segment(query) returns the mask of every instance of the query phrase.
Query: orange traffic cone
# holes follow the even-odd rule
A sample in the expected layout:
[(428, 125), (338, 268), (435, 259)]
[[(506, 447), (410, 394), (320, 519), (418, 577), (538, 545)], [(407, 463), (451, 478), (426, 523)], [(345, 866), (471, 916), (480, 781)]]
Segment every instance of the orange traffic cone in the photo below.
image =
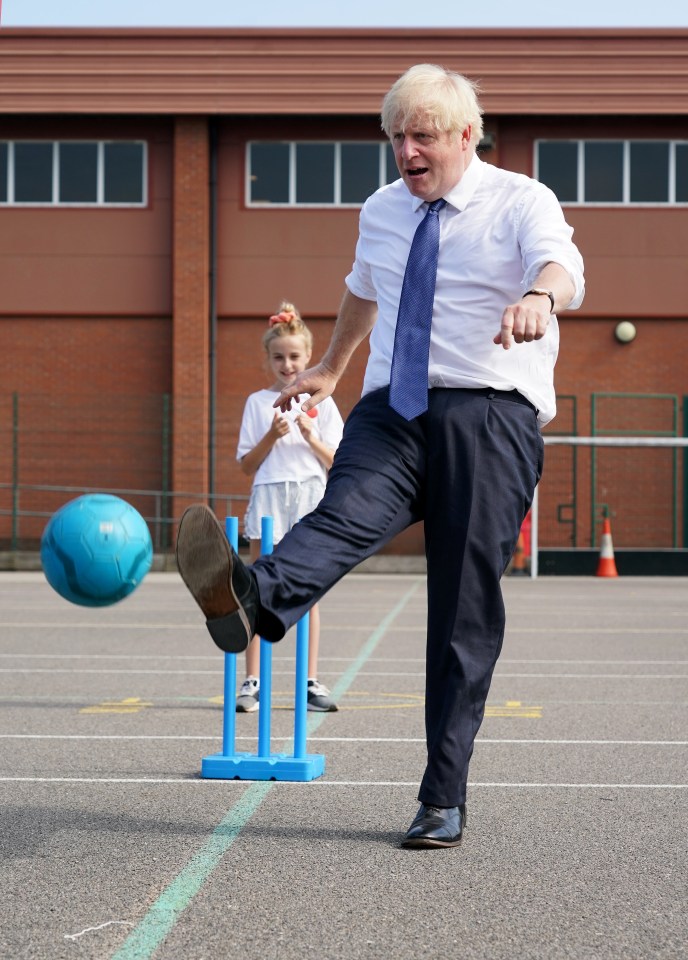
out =
[(610, 521), (608, 517), (604, 518), (599, 560), (596, 575), (599, 577), (617, 577), (618, 574), (615, 562)]
[(527, 576), (524, 535), (520, 532), (514, 552), (511, 566), (510, 575), (515, 576)]

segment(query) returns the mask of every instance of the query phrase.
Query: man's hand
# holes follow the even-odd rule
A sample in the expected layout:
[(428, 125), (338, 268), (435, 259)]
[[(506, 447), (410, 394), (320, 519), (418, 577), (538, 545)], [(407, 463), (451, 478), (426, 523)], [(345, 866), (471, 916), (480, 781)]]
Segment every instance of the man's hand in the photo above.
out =
[(292, 410), (292, 401), (299, 404), (301, 394), (308, 394), (309, 398), (301, 406), (303, 413), (307, 412), (333, 393), (338, 379), (334, 374), (323, 362), (304, 371), (296, 377), (295, 382), (284, 388), (273, 405), (284, 413)]
[(532, 295), (506, 307), (502, 316), (500, 332), (492, 339), (495, 344), (500, 344), (507, 351), (513, 343), (531, 342), (542, 338), (547, 331), (550, 320), (550, 302), (548, 297)]

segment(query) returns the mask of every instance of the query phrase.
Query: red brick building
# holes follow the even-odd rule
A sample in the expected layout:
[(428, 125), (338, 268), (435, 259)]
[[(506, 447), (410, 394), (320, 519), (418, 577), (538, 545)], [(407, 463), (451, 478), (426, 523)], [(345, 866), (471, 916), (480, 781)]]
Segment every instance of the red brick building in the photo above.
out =
[[(550, 429), (569, 434), (611, 430), (684, 434), (688, 333), (688, 30), (360, 30), (16, 29), (0, 32), (0, 546), (35, 544), (48, 514), (72, 491), (90, 487), (125, 490), (147, 516), (174, 521), (188, 501), (203, 494), (246, 495), (249, 483), (236, 467), (234, 451), (245, 396), (266, 382), (259, 345), (265, 319), (285, 297), (297, 303), (316, 335), (316, 351), (325, 347), (353, 256), (360, 202), (393, 175), (379, 122), (380, 99), (393, 80), (414, 62), (438, 62), (480, 81), (486, 117), (483, 159), (548, 181), (559, 194), (586, 262), (587, 294), (582, 310), (561, 317), (562, 347), (556, 378), (561, 413)], [(582, 546), (594, 542), (595, 512), (605, 503), (618, 515), (629, 468), (618, 464), (598, 491), (572, 475), (589, 476), (589, 451), (572, 460), (552, 458), (550, 488), (543, 484), (543, 543)], [(646, 490), (666, 468), (672, 476), (667, 505), (649, 515), (647, 535), (619, 515), (615, 540), (685, 548), (684, 470), (677, 465), (641, 467), (639, 506), (654, 498)], [(366, 350), (361, 349), (336, 394), (344, 414), (359, 395)], [(418, 552), (421, 535), (412, 530), (391, 549)], [(638, 336), (621, 344), (614, 333), (621, 321), (631, 321)], [(602, 394), (643, 394), (641, 399), (596, 396)]]

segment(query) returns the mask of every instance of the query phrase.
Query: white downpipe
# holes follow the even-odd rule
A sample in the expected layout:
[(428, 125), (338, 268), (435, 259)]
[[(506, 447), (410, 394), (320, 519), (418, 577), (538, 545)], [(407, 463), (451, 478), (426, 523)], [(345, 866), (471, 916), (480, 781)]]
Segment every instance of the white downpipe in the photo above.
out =
[(538, 515), (539, 503), (538, 488), (536, 485), (531, 510), (531, 554), (530, 575), (532, 579), (538, 578)]

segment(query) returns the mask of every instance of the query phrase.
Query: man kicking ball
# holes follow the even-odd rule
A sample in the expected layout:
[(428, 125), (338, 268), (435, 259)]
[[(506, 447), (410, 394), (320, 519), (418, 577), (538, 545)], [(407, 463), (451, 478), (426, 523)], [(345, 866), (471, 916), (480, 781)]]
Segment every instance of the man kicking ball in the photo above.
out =
[(424, 521), (428, 600), (425, 718), (428, 756), (418, 795), (420, 807), (402, 842), (407, 847), (452, 847), (460, 842), (465, 823), (468, 767), (503, 638), (506, 618), (499, 582), (510, 559), (543, 466), (541, 427), (555, 415), (553, 373), (559, 342), (556, 312), (580, 306), (584, 294), (583, 263), (555, 195), (539, 182), (482, 162), (475, 153), (482, 134), (482, 112), (472, 82), (433, 64), (413, 66), (395, 82), (382, 103), (382, 125), (393, 146), (400, 179), (376, 191), (363, 206), (355, 258), (329, 347), (319, 364), (302, 372), (274, 403), (285, 413), (303, 395), (305, 412), (331, 394), (357, 346), (370, 334), (370, 351), (361, 399), (348, 417), (321, 504), (282, 539), (273, 553), (247, 567), (229, 547), (222, 529), (206, 506), (189, 507), (179, 526), (177, 553), (180, 573), (204, 614), (212, 637), (221, 650), (240, 652), (255, 633), (275, 642), (344, 575), (415, 521)]

